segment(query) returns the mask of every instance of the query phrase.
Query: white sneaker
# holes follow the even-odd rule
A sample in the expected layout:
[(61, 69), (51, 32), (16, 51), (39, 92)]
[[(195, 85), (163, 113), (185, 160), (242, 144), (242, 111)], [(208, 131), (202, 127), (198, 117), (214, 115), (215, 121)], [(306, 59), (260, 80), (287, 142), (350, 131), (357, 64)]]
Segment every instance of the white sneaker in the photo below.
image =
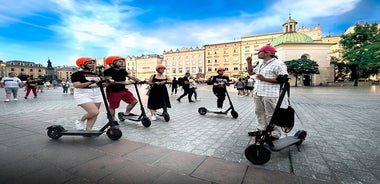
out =
[(77, 130), (84, 130), (85, 128), (85, 122), (78, 120), (75, 121), (75, 126)]
[(151, 118), (152, 121), (156, 121), (157, 119), (156, 115), (152, 115)]
[(14, 101), (18, 101), (18, 99), (16, 98), (13, 99)]
[(222, 108), (217, 108), (216, 111), (219, 112), (223, 112)]
[(5, 102), (9, 102), (11, 100), (7, 99), (5, 100), (3, 101)]

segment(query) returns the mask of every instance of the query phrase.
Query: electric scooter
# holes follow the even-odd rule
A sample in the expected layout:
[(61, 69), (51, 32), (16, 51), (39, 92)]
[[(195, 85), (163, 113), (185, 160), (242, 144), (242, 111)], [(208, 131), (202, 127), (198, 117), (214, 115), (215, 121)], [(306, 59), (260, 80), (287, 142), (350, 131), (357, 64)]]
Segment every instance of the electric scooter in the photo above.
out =
[(204, 115), (208, 113), (208, 112), (218, 114), (227, 115), (230, 110), (231, 110), (231, 114), (234, 119), (238, 118), (238, 114), (235, 110), (231, 100), (228, 92), (226, 88), (226, 86), (224, 83), (223, 88), (228, 98), (230, 107), (227, 110), (223, 111), (213, 111), (209, 110), (204, 107), (200, 107), (198, 110), (198, 112), (200, 115)]
[(141, 114), (136, 118), (136, 116), (125, 116), (123, 112), (119, 112), (118, 115), (119, 120), (121, 121), (125, 121), (127, 119), (133, 121), (137, 121), (135, 122), (141, 121), (144, 127), (149, 127), (151, 124), (151, 120), (146, 115), (146, 113), (144, 107), (143, 108), (141, 97), (138, 88), (137, 84), (141, 84), (145, 83), (145, 81), (141, 81), (143, 82), (134, 83), (135, 89), (140, 105)]
[(255, 143), (249, 146), (245, 150), (245, 155), (248, 160), (254, 164), (260, 165), (264, 164), (270, 160), (271, 155), (271, 151), (280, 151), (284, 149), (293, 145), (297, 146), (298, 151), (300, 151), (299, 147), (305, 139), (307, 135), (307, 131), (301, 130), (297, 131), (293, 136), (289, 136), (282, 138), (278, 139), (274, 139), (271, 135), (275, 125), (280, 126), (283, 132), (287, 133), (291, 131), (294, 125), (294, 121), (291, 123), (286, 124), (282, 124), (273, 121), (273, 118), (276, 113), (278, 113), (278, 109), (280, 109), (281, 105), (286, 93), (288, 93), (288, 100), (290, 96), (289, 94), (290, 86), (288, 80), (287, 75), (285, 76), (280, 76), (277, 80), (280, 84), (281, 88), (281, 92), (277, 103), (271, 120), (267, 128), (263, 131), (257, 131), (253, 132), (253, 136), (255, 136)]
[(109, 109), (108, 104), (104, 90), (102, 84), (106, 81), (104, 80), (101, 81), (96, 84), (99, 86), (102, 96), (103, 100), (107, 113), (108, 124), (104, 125), (100, 130), (68, 130), (64, 129), (61, 125), (53, 125), (48, 127), (47, 130), (47, 134), (50, 138), (54, 139), (58, 139), (62, 136), (83, 136), (85, 137), (98, 136), (104, 133), (107, 128), (106, 135), (112, 140), (117, 140), (121, 138), (122, 136), (122, 132), (119, 128), (118, 125), (119, 125), (117, 121), (114, 121)]

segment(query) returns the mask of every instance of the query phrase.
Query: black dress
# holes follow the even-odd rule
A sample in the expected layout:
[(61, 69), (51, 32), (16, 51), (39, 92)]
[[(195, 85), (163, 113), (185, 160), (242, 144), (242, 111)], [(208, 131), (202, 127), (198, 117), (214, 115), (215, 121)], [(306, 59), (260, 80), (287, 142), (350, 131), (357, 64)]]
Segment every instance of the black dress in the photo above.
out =
[[(151, 87), (148, 100), (148, 108), (151, 109), (158, 109), (163, 108), (166, 106), (167, 108), (171, 108), (171, 106), (167, 89), (165, 85), (156, 85), (154, 83)], [(154, 82), (159, 82), (166, 81), (166, 79), (157, 79), (156, 80), (155, 75), (152, 80), (153, 84)]]

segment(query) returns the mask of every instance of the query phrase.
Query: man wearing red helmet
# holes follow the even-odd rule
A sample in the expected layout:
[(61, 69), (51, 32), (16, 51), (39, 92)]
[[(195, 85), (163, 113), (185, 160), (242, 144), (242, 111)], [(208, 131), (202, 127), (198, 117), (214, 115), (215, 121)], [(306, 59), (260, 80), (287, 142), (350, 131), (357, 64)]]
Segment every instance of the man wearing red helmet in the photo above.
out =
[(214, 94), (217, 98), (217, 107), (216, 111), (218, 112), (222, 112), (223, 104), (225, 100), (226, 94), (225, 88), (229, 83), (230, 82), (229, 77), (224, 75), (225, 69), (223, 66), (219, 66), (216, 70), (218, 75), (213, 76), (212, 79), (213, 86), (212, 90)]
[[(258, 49), (258, 58), (261, 59), (256, 67), (252, 67), (252, 58), (250, 57), (246, 58), (248, 67), (247, 68), (249, 75), (255, 75), (254, 93), (255, 111), (258, 123), (257, 128), (259, 130), (265, 130), (270, 121), (274, 111), (276, 105), (278, 100), (280, 87), (276, 80), (279, 75), (286, 75), (288, 74), (286, 65), (281, 61), (278, 60), (275, 54), (277, 52), (275, 47), (268, 45), (266, 45)], [(278, 138), (281, 136), (281, 132), (279, 128), (275, 126), (271, 136), (274, 138)], [(249, 136), (254, 136), (254, 132), (248, 132)]]
[(126, 82), (127, 78), (137, 82), (141, 81), (139, 79), (129, 74), (126, 69), (122, 68), (124, 65), (125, 59), (119, 56), (110, 56), (105, 59), (105, 62), (111, 67), (104, 71), (104, 75), (105, 79), (109, 80), (110, 82), (106, 89), (106, 93), (109, 104), (110, 111), (113, 118), (115, 114), (115, 109), (119, 107), (121, 100), (122, 100), (128, 104), (125, 111), (124, 116), (138, 116), (135, 114), (131, 113), (131, 111), (135, 106), (138, 102), (134, 95), (124, 86), (132, 83), (127, 80)]

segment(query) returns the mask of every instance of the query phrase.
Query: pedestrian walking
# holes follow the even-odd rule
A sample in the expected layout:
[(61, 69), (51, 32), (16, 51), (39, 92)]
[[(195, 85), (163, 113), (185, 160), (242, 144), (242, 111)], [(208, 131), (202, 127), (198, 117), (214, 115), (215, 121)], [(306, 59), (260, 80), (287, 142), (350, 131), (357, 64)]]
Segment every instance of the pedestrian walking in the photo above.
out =
[[(288, 74), (286, 65), (281, 61), (277, 59), (275, 46), (266, 45), (257, 50), (258, 52), (259, 64), (253, 69), (251, 56), (246, 59), (248, 68), (247, 69), (249, 75), (255, 75), (254, 97), (255, 107), (255, 112), (258, 122), (257, 126), (257, 130), (262, 131), (268, 126), (274, 112), (275, 107), (277, 103), (279, 95), (280, 86), (276, 79), (281, 75), (286, 75)], [(279, 127), (275, 126), (272, 132), (272, 138), (276, 139), (280, 138), (281, 132)], [(254, 132), (248, 132), (248, 135), (254, 136)]]
[(33, 77), (28, 77), (26, 83), (26, 93), (24, 99), (28, 99), (28, 97), (31, 91), (33, 92), (34, 98), (37, 98), (37, 81), (32, 78)]
[(177, 81), (176, 77), (173, 77), (171, 88), (171, 95), (175, 94), (176, 95), (177, 94), (178, 84), (178, 79)]
[(182, 77), (182, 80), (181, 78), (183, 84), (182, 86), (184, 93), (178, 98), (177, 99), (178, 102), (181, 102), (181, 99), (186, 96), (188, 96), (188, 101), (190, 102), (194, 102), (191, 98), (193, 93), (192, 92), (190, 89), (190, 84), (189, 80), (190, 74), (189, 72), (186, 72), (184, 77)]
[(194, 77), (191, 76), (189, 80), (190, 85), (190, 89), (191, 93), (193, 93), (195, 101), (199, 101), (198, 100), (197, 85), (198, 87), (196, 80), (195, 82)]
[(241, 78), (239, 78), (237, 82), (236, 82), (234, 86), (237, 90), (238, 92), (238, 96), (241, 97), (243, 96), (244, 92), (245, 85), (244, 84)]
[(18, 100), (17, 95), (18, 97), (18, 89), (24, 86), (21, 80), (17, 77), (16, 76), (14, 72), (10, 72), (7, 77), (3, 77), (0, 82), (0, 86), (5, 88), (6, 98), (4, 101), (5, 102), (9, 102), (11, 99), (12, 93), (13, 95), (13, 100), (16, 101)]

